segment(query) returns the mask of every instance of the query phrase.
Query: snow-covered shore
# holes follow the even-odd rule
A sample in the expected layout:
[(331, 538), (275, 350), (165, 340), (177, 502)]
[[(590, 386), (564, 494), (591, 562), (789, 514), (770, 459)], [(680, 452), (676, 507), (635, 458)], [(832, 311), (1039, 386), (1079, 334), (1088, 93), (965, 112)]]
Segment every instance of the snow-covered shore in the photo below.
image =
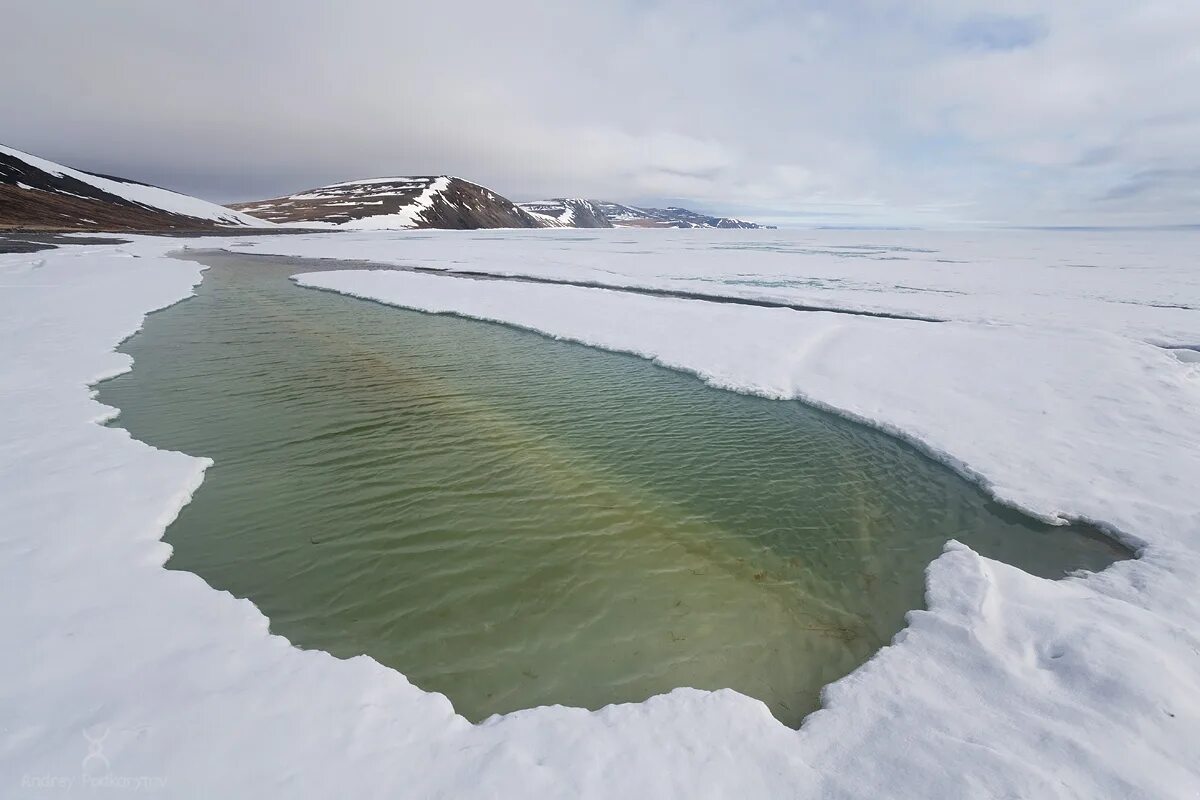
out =
[[(825, 692), (824, 707), (795, 732), (777, 723), (762, 704), (736, 693), (687, 690), (599, 712), (541, 707), (470, 725), (442, 697), (421, 691), (368, 657), (341, 661), (267, 635), (267, 621), (251, 604), (214, 591), (193, 575), (161, 569), (169, 551), (159, 536), (203, 477), (204, 459), (163, 452), (95, 423), (113, 412), (88, 397), (87, 384), (130, 367), (112, 348), (138, 327), (143, 314), (187, 296), (199, 278), (199, 265), (163, 256), (182, 242), (144, 238), (118, 248), (76, 247), (28, 256), (0, 256), (0, 384), (4, 385), (0, 471), (4, 655), (0, 686), (0, 783), (4, 796), (40, 795), (68, 780), (73, 791), (136, 785), (170, 796), (1005, 797), (1195, 797), (1200, 790), (1200, 597), (1200, 367), (1149, 343), (1200, 344), (1197, 270), (1174, 262), (1187, 248), (1165, 238), (1160, 261), (1129, 269), (1131, 244), (1119, 239), (1108, 266), (1054, 268), (1065, 279), (1022, 293), (1019, 285), (1077, 256), (1080, 249), (1031, 255), (1027, 272), (1006, 276), (1003, 263), (977, 272), (930, 258), (862, 262), (782, 253), (773, 269), (795, 285), (762, 287), (775, 276), (747, 261), (747, 234), (684, 238), (624, 231), (610, 238), (481, 234), (449, 236), (343, 235), (252, 240), (244, 249), (501, 272), (538, 270), (561, 277), (607, 275), (608, 282), (673, 285), (699, 283), (840, 305), (919, 311), (955, 321), (928, 323), (723, 305), (572, 287), (489, 282), (384, 271), (306, 274), (303, 284), (416, 308), (495, 320), (652, 358), (730, 389), (812, 401), (908, 438), (973, 477), (1001, 499), (1044, 517), (1077, 517), (1099, 522), (1140, 548), (1140, 557), (1094, 575), (1046, 582), (952, 544), (928, 572), (928, 610), (915, 612), (897, 642)], [(1071, 247), (1072, 239), (1036, 239), (1025, 247)], [(969, 258), (972, 245), (959, 243), (938, 256)]]

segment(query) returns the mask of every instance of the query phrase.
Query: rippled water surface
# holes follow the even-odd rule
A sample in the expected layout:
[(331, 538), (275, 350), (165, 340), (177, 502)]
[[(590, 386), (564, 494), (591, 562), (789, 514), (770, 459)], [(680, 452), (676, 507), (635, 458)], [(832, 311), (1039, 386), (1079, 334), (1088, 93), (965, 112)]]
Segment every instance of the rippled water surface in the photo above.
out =
[(793, 726), (816, 705), (819, 688), (862, 663), (902, 627), (905, 611), (922, 606), (923, 571), (950, 537), (1044, 577), (1103, 567), (1122, 554), (1104, 539), (1076, 528), (1049, 528), (997, 506), (966, 482), (893, 439), (794, 402), (767, 401), (722, 391), (636, 358), (599, 351), (492, 324), (401, 310), (295, 286), (286, 277), (312, 264), (213, 254), (197, 297), (149, 317), (143, 331), (121, 348), (137, 360), (132, 372), (100, 386), (100, 399), (122, 410), (116, 423), (151, 444), (216, 459), (199, 492), (165, 534), (175, 551), (168, 567), (196, 572), (214, 586), (253, 600), (292, 643), (348, 657), (366, 652), (428, 690), (444, 692), (468, 719), (552, 702), (588, 707), (642, 699), (678, 686), (732, 687), (766, 702), (777, 717)]

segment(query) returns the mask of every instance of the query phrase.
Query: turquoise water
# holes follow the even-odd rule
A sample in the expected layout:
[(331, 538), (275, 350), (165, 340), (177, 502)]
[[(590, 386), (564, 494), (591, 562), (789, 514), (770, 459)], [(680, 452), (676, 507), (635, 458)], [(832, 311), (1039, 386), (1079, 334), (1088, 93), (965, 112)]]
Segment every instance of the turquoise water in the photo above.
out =
[(594, 350), (491, 324), (406, 311), (294, 286), (287, 277), (312, 265), (212, 254), (197, 297), (149, 317), (143, 331), (122, 346), (137, 362), (130, 373), (100, 385), (100, 400), (122, 410), (116, 424), (153, 445), (216, 459), (199, 492), (165, 534), (175, 553), (167, 566), (197, 573), (215, 587), (253, 600), (292, 643), (346, 657), (366, 653), (403, 672), (420, 687), (445, 693), (468, 719), (552, 702), (590, 707), (645, 698), (678, 686), (736, 689), (764, 701), (779, 719), (794, 726), (816, 706), (819, 689), (863, 662), (902, 627), (906, 610), (922, 607), (923, 571), (950, 537), (1041, 576), (1057, 577), (1074, 568), (1099, 569), (1125, 554), (1088, 530), (1044, 526), (996, 505), (970, 484), (894, 439), (795, 402), (770, 401), (721, 391), (637, 358)]

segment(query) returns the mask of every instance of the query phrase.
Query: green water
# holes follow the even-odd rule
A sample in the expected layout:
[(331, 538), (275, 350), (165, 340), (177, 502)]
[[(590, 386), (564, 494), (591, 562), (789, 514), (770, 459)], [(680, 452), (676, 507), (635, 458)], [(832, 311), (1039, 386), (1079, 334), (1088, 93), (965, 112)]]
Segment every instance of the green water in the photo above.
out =
[(149, 317), (143, 331), (121, 347), (137, 360), (131, 373), (100, 385), (100, 400), (122, 410), (116, 424), (155, 446), (215, 458), (201, 489), (165, 535), (175, 551), (168, 567), (195, 572), (215, 587), (252, 599), (291, 642), (346, 657), (366, 653), (406, 674), (419, 687), (445, 693), (468, 719), (552, 702), (596, 708), (617, 701), (638, 701), (678, 686), (736, 689), (764, 701), (782, 721), (794, 725), (816, 705), (820, 686), (853, 670), (901, 629), (905, 611), (923, 606), (923, 571), (950, 537), (1042, 576), (1103, 567), (1123, 554), (1105, 539), (1076, 528), (1049, 528), (998, 506), (962, 479), (891, 438), (794, 402), (768, 401), (725, 392), (636, 358), (599, 351), (496, 325), (407, 311), (297, 287), (286, 278), (313, 265), (213, 254), (197, 297)]

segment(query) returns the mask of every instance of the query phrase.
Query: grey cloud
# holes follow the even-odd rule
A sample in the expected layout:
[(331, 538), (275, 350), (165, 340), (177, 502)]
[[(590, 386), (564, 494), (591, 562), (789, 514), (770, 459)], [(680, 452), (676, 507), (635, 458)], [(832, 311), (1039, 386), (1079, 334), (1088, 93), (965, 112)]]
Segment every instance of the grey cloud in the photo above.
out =
[(985, 13), (973, 15), (962, 21), (955, 30), (953, 40), (959, 46), (984, 50), (1010, 50), (1028, 47), (1043, 39), (1047, 34), (1044, 20), (1039, 17), (1022, 17)]
[(1169, 192), (1173, 195), (1178, 194), (1180, 190), (1200, 196), (1200, 168), (1170, 168), (1144, 170), (1133, 175), (1106, 191), (1099, 199), (1103, 201), (1127, 200), (1150, 194), (1158, 194)]
[[(1170, 222), (1197, 213), (1194, 201), (1137, 191), (1097, 211), (1093, 198), (1125, 176), (1198, 163), (1200, 62), (1186, 59), (1200, 35), (1200, 7), (1164, 0), (1139, 3), (1012, 0), (1002, 15), (983, 0), (813, 2), (662, 0), (652, 3), (428, 3), (411, 0), (355, 0), (337, 4), (312, 0), (108, 0), (8, 0), (4, 19), (15, 32), (0, 50), (0, 141), (71, 164), (155, 182), (221, 201), (269, 196), (339, 180), (385, 174), (452, 173), (480, 181), (516, 199), (577, 194), (648, 203), (672, 201), (730, 213), (757, 208), (776, 218), (811, 215), (812, 208), (909, 225), (971, 219), (1074, 222), (1078, 213), (1121, 214), (1134, 202), (1138, 217)], [(944, 152), (913, 143), (948, 142)]]

